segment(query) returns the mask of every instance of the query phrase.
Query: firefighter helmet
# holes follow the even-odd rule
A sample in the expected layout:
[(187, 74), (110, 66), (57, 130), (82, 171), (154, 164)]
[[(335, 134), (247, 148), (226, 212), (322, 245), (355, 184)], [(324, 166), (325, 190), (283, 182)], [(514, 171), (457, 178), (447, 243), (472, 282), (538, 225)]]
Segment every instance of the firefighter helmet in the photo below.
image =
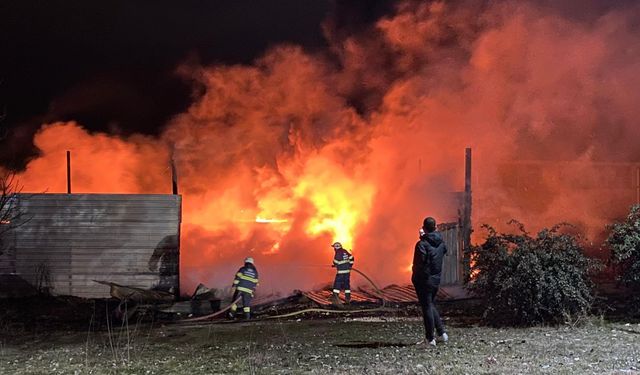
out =
[(342, 247), (341, 243), (339, 242), (334, 242), (331, 246), (335, 249), (341, 249)]
[(247, 263), (254, 264), (254, 259), (251, 257), (247, 257), (244, 262)]

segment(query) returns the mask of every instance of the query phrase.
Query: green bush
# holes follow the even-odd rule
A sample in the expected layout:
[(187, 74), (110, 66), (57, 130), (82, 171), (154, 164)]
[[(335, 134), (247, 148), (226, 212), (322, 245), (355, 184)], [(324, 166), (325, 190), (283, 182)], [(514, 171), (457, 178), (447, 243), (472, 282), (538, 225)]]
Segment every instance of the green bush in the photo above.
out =
[(605, 244), (611, 249), (611, 260), (619, 267), (620, 275), (619, 279), (627, 285), (634, 288), (640, 289), (640, 205), (634, 205), (631, 209), (625, 221), (620, 223), (615, 223), (609, 226), (610, 232)]
[(597, 262), (585, 257), (579, 236), (560, 232), (560, 228), (567, 228), (565, 223), (540, 231), (536, 237), (531, 237), (525, 230), (522, 224), (513, 221), (518, 227), (518, 234), (505, 234), (496, 232), (493, 228), (487, 225), (483, 226), (489, 233), (484, 245), (474, 247), (470, 250), (472, 262), (471, 271), (472, 278), (466, 283), (470, 291), (485, 300), (484, 318), (488, 323), (496, 325), (532, 325), (542, 323), (562, 323), (570, 317), (587, 313), (593, 300), (593, 283), (588, 276), (599, 267)]

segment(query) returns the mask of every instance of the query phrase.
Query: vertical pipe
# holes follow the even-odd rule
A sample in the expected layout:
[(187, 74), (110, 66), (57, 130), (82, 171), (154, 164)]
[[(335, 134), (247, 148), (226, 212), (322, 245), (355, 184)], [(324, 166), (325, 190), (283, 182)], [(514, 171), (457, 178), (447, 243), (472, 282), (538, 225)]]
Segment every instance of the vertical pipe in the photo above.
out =
[(178, 186), (177, 173), (175, 165), (173, 158), (171, 160), (172, 184), (172, 194), (177, 195), (178, 193)]
[[(66, 151), (67, 171), (67, 194), (71, 194), (71, 154), (69, 150)], [(73, 277), (72, 272), (69, 272), (68, 277), (68, 294), (71, 295), (73, 294)], [(70, 247), (69, 258), (69, 262), (73, 265), (73, 252)]]
[(462, 229), (463, 233), (463, 242), (464, 262), (464, 278), (467, 279), (470, 274), (470, 261), (468, 251), (471, 245), (471, 224), (472, 202), (472, 189), (471, 184), (472, 162), (472, 152), (471, 148), (465, 148), (465, 179), (464, 194), (463, 217)]
[(177, 195), (178, 193), (178, 181), (177, 170), (175, 164), (174, 156), (175, 152), (175, 145), (171, 144), (170, 159), (170, 163), (172, 182), (172, 194)]
[(640, 165), (636, 170), (636, 204), (640, 204)]
[(67, 150), (66, 152), (67, 162), (67, 193), (70, 194), (71, 194), (71, 155), (70, 151)]
[(176, 285), (174, 295), (176, 301), (180, 300), (181, 292), (180, 276), (181, 242), (181, 233), (182, 211), (182, 202), (181, 197), (175, 197), (179, 199), (179, 219), (177, 233), (177, 239), (176, 248), (177, 254), (175, 258), (176, 260)]

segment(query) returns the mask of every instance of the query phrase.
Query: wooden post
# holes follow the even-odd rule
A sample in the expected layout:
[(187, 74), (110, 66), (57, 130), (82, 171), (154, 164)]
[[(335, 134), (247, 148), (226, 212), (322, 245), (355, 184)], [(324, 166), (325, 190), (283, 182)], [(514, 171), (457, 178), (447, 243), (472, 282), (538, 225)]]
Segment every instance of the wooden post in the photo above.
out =
[(465, 281), (470, 276), (470, 261), (468, 252), (471, 245), (471, 239), (472, 225), (471, 221), (472, 207), (472, 190), (471, 186), (472, 166), (472, 152), (471, 148), (465, 148), (465, 176), (464, 199), (463, 208), (462, 227), (464, 260), (463, 263)]
[(178, 193), (178, 188), (177, 173), (174, 161), (175, 160), (171, 159), (172, 183), (172, 193), (175, 195), (179, 194)]
[(175, 150), (174, 146), (171, 147), (170, 162), (172, 181), (172, 194), (177, 195), (178, 193), (178, 181), (177, 170), (175, 165), (174, 156)]
[[(182, 201), (181, 197), (176, 197), (180, 201), (179, 214), (176, 248), (177, 254), (175, 258), (176, 260), (176, 287), (174, 295), (176, 301), (179, 301), (181, 297), (181, 286), (180, 275), (181, 253), (181, 235), (182, 213)], [(173, 194), (177, 195), (177, 189)]]
[[(180, 300), (181, 293), (180, 280), (180, 274), (181, 238), (182, 207), (182, 202), (180, 198), (180, 207), (179, 211), (180, 213), (179, 218), (177, 238), (176, 249), (177, 253), (176, 260), (176, 287), (174, 293), (175, 299), (176, 301)], [(177, 170), (175, 165), (174, 156), (175, 149), (173, 145), (171, 148), (170, 163), (172, 178), (172, 195), (178, 195), (178, 181)]]
[(71, 156), (70, 151), (67, 150), (66, 152), (67, 160), (67, 193), (70, 194), (71, 194)]

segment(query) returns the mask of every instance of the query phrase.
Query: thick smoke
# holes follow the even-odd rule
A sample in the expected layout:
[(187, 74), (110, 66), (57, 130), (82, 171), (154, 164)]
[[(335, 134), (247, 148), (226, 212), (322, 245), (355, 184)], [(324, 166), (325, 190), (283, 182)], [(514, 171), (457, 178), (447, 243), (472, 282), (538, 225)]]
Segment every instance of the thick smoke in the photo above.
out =
[(364, 32), (344, 34), (327, 23), (325, 30), (331, 47), (326, 53), (312, 55), (295, 46), (278, 46), (251, 65), (183, 67), (180, 73), (195, 81), (199, 92), (189, 110), (170, 121), (159, 140), (145, 137), (114, 138), (104, 134), (88, 134), (74, 123), (45, 125), (35, 137), (43, 156), (32, 161), (20, 179), (30, 191), (64, 191), (63, 152), (67, 149), (83, 152), (74, 183), (75, 191), (152, 193), (170, 191), (166, 167), (170, 151), (176, 159), (184, 202), (182, 242), (182, 279), (186, 292), (199, 282), (224, 287), (245, 256), (253, 255), (262, 274), (262, 290), (272, 292), (309, 288), (330, 281), (330, 243), (337, 239), (353, 249), (357, 266), (381, 283), (407, 282), (412, 247), (423, 216), (432, 214), (444, 222), (457, 219), (455, 192), (462, 190), (464, 147), (474, 149), (474, 222), (500, 225), (515, 217), (535, 228), (561, 221), (574, 222), (594, 236), (610, 218), (623, 213), (633, 196), (608, 198), (607, 194), (633, 186), (632, 164), (616, 164), (622, 177), (611, 182), (610, 163), (638, 161), (638, 119), (640, 42), (634, 21), (640, 14), (638, 7), (614, 10), (587, 20), (570, 19), (551, 8), (520, 2), (481, 3), (473, 2), (405, 2)]

